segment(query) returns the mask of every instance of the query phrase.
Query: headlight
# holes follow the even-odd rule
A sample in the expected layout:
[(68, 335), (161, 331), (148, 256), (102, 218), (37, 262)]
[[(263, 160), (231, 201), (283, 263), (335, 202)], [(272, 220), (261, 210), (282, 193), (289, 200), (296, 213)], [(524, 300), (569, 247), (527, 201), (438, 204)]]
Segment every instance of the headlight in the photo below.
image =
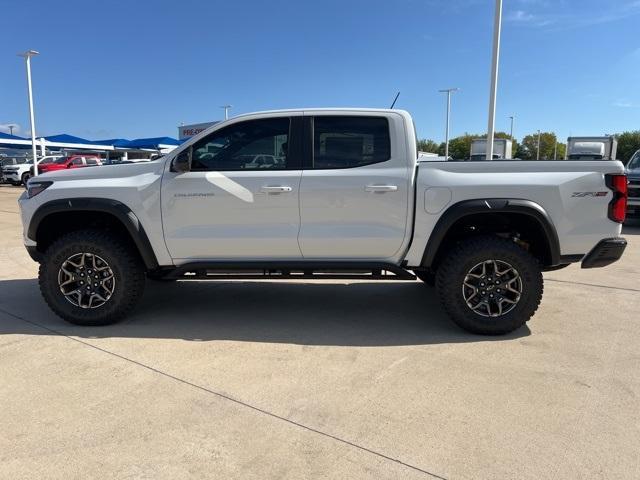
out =
[(28, 198), (32, 198), (40, 193), (50, 186), (54, 182), (50, 181), (39, 181), (29, 180), (27, 187), (27, 192)]

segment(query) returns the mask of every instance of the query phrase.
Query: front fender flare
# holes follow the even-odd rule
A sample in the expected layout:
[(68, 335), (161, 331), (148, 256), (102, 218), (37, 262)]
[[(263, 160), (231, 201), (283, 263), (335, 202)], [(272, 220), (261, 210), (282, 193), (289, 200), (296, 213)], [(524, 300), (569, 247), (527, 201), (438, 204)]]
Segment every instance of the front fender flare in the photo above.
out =
[(158, 267), (158, 262), (148, 237), (138, 218), (128, 206), (116, 200), (102, 198), (80, 197), (82, 198), (59, 199), (50, 201), (38, 207), (32, 217), (27, 230), (28, 237), (35, 240), (37, 236), (38, 229), (42, 221), (48, 216), (55, 213), (79, 211), (96, 211), (110, 214), (117, 218), (125, 227), (139, 252), (144, 263), (148, 269), (154, 269)]

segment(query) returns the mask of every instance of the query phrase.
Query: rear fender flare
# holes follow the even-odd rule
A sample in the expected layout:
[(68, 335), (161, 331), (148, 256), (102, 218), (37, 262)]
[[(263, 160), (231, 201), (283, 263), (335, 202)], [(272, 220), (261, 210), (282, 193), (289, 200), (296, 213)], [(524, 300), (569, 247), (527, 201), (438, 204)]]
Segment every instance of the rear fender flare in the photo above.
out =
[(541, 227), (545, 234), (550, 252), (551, 263), (547, 266), (560, 265), (561, 261), (559, 240), (556, 229), (550, 217), (544, 208), (537, 203), (529, 200), (517, 199), (503, 199), (489, 198), (462, 201), (451, 206), (443, 213), (437, 222), (429, 239), (422, 258), (421, 266), (427, 268), (431, 267), (447, 233), (458, 220), (470, 215), (496, 213), (514, 213), (527, 215)]

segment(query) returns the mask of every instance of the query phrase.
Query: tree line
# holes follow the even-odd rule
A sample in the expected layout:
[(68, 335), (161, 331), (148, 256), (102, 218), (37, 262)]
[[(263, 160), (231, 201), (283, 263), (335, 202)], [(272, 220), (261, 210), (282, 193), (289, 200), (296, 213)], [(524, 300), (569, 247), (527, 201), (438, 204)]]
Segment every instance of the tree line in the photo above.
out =
[[(537, 150), (538, 136), (537, 132), (526, 136), (519, 142), (515, 138), (511, 138), (507, 132), (497, 132), (494, 138), (511, 139), (513, 143), (514, 158), (519, 158), (525, 160), (535, 160), (537, 156)], [(540, 137), (540, 160), (564, 159), (566, 151), (566, 143), (558, 142), (555, 132), (541, 132)], [(634, 153), (640, 149), (640, 130), (624, 132), (616, 135), (618, 142), (617, 158), (626, 164)], [(449, 146), (449, 155), (456, 160), (469, 158), (472, 140), (480, 138), (486, 138), (488, 135), (474, 135), (466, 133), (460, 136), (450, 139)], [(445, 142), (439, 143), (429, 139), (418, 140), (418, 150), (437, 154), (443, 156), (445, 152)]]

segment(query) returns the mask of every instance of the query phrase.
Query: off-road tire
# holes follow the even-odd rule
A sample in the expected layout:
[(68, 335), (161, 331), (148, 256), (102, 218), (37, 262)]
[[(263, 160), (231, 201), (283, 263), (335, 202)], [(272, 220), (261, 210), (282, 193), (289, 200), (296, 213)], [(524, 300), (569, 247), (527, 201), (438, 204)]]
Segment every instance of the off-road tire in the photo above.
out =
[[(436, 278), (436, 286), (443, 308), (455, 323), (463, 329), (473, 333), (487, 335), (502, 335), (513, 331), (524, 325), (535, 313), (540, 303), (543, 291), (543, 280), (541, 268), (536, 258), (513, 241), (492, 235), (475, 237), (461, 242), (447, 253), (438, 267)], [(522, 281), (522, 290), (519, 301), (512, 310), (498, 317), (482, 316), (471, 309), (463, 295), (463, 284), (468, 273), (476, 265), (489, 260), (497, 260), (512, 265), (519, 274)]]
[[(71, 232), (60, 237), (47, 248), (39, 269), (39, 284), (41, 292), (47, 304), (59, 316), (70, 323), (86, 326), (98, 326), (112, 324), (126, 316), (134, 307), (144, 291), (145, 279), (145, 269), (138, 255), (127, 241), (119, 236), (107, 231), (88, 229)], [(96, 308), (82, 308), (71, 303), (63, 294), (59, 285), (59, 271), (66, 260), (79, 253), (87, 253), (98, 256), (106, 262), (113, 273), (115, 284), (111, 297), (102, 305)]]

